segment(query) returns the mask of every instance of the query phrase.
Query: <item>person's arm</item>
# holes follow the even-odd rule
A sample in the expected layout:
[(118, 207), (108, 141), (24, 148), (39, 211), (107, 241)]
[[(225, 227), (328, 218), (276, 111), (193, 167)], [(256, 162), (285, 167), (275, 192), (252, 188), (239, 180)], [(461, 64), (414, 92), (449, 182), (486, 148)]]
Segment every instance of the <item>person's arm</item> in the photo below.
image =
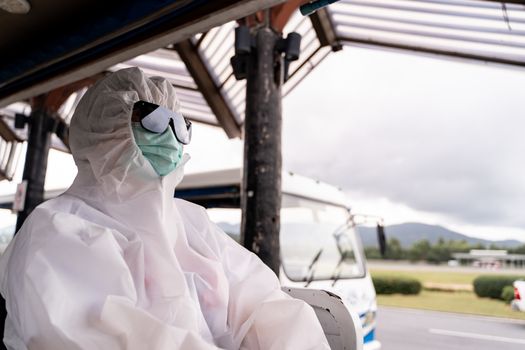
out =
[(228, 322), (233, 331), (234, 348), (249, 349), (279, 350), (288, 349), (330, 349), (322, 328), (312, 308), (302, 300), (294, 299), (282, 291), (278, 278), (258, 257), (241, 246), (227, 235), (215, 224), (211, 224), (212, 235), (216, 237), (216, 248), (219, 252), (229, 283), (229, 299)]
[[(137, 305), (137, 293), (133, 279), (135, 271), (131, 271), (124, 258), (125, 253), (115, 239), (115, 233), (106, 228), (88, 223), (68, 214), (42, 215), (38, 208), (7, 253), (7, 263), (3, 265), (2, 292), (6, 298), (11, 327), (10, 335), (21, 338), (29, 350), (34, 349), (102, 349), (106, 350), (119, 349), (135, 350), (152, 349), (158, 350), (189, 349), (218, 349), (193, 332), (166, 324), (151, 315)], [(18, 340), (13, 338), (7, 341), (13, 344)]]

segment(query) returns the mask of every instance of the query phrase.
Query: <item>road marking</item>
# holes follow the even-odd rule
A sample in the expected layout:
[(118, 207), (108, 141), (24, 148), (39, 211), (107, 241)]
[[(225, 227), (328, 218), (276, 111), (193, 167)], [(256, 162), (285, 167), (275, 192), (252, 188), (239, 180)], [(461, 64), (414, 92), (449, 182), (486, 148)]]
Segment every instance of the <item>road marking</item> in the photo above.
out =
[(433, 334), (442, 335), (461, 337), (474, 339), (495, 341), (518, 344), (525, 344), (525, 339), (496, 336), (465, 332), (453, 331), (452, 330), (436, 329), (430, 328), (429, 332)]

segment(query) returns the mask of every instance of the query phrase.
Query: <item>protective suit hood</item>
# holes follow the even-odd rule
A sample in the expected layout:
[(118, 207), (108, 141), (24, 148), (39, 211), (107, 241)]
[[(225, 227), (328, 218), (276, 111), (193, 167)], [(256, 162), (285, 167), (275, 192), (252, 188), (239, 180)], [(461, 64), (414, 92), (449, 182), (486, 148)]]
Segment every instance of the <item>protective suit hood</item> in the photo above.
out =
[[(156, 187), (160, 191), (169, 191), (169, 186), (174, 187), (182, 178), (182, 169), (161, 179), (157, 175), (136, 144), (131, 130), (131, 115), (134, 103), (140, 100), (154, 103), (175, 111), (180, 111), (180, 104), (173, 86), (165, 79), (158, 77), (148, 77), (140, 69), (133, 67), (116, 72), (98, 82), (85, 93), (76, 109), (70, 125), (70, 148), (79, 171), (74, 187), (93, 187), (101, 189), (103, 194), (121, 202)], [(185, 155), (185, 163), (189, 157)]]

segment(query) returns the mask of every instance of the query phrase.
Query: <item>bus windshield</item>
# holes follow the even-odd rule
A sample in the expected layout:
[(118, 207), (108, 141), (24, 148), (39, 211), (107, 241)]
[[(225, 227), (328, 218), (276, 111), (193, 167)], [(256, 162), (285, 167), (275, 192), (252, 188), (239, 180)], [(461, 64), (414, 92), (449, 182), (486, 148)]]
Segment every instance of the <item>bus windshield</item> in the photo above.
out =
[(283, 194), (281, 214), (281, 224), (280, 239), (283, 268), (288, 278), (293, 281), (303, 281), (354, 278), (363, 277), (365, 274), (364, 259), (352, 224), (348, 222), (348, 210), (342, 207), (296, 196), (289, 194)]
[[(296, 282), (314, 280), (342, 279), (363, 277), (365, 273), (364, 259), (361, 247), (357, 240), (356, 234), (352, 223), (348, 223), (349, 213), (344, 207), (283, 193), (282, 200), (280, 232), (281, 258), (284, 271), (289, 279)], [(215, 208), (207, 210), (210, 216), (224, 231), (239, 243), (240, 237), (241, 210), (237, 208)]]

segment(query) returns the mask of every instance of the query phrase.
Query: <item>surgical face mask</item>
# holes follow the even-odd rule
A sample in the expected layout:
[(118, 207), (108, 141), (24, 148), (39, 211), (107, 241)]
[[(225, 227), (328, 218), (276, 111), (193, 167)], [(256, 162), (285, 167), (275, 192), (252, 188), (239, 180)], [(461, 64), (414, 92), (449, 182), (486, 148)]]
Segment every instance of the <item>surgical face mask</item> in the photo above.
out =
[(160, 134), (153, 133), (146, 130), (142, 127), (140, 123), (132, 122), (132, 129), (136, 144), (140, 149), (145, 158), (149, 161), (159, 176), (165, 176), (174, 170), (181, 163), (183, 151), (183, 146), (176, 138), (171, 128), (168, 128), (164, 133)]

